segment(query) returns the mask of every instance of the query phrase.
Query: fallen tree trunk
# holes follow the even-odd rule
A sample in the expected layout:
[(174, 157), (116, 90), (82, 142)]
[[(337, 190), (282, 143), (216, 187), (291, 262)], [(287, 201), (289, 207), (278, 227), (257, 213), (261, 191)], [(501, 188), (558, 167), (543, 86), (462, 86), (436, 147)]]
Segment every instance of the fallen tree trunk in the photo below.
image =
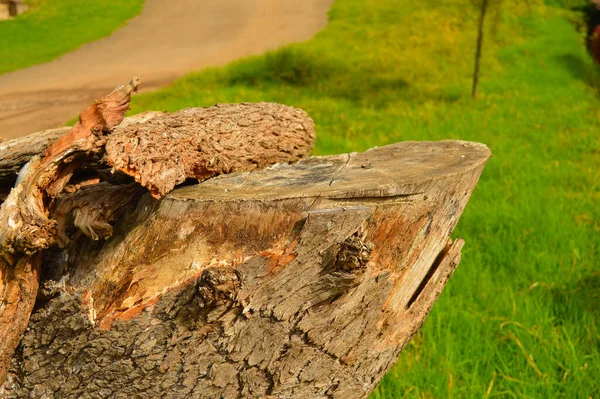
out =
[[(54, 214), (69, 241), (63, 248), (45, 251), (40, 294), (28, 328), (12, 358), (4, 393), (8, 397), (54, 397), (293, 398), (365, 398), (395, 361), (403, 347), (418, 330), (459, 261), (463, 241), (449, 239), (490, 153), (484, 145), (455, 141), (432, 143), (401, 143), (356, 154), (309, 158), (294, 165), (279, 165), (263, 170), (225, 175), (175, 190), (160, 201), (127, 185), (86, 186), (58, 201)], [(94, 241), (73, 227), (101, 223), (108, 213), (116, 220), (106, 241)], [(74, 212), (93, 208), (106, 209), (98, 216)]]
[[(104, 165), (131, 175), (157, 197), (163, 196), (188, 178), (193, 178), (201, 181), (215, 175), (265, 167), (274, 163), (295, 161), (311, 152), (314, 142), (314, 124), (304, 111), (274, 103), (243, 104), (220, 104), (206, 108), (190, 108), (171, 114), (163, 112), (147, 112), (124, 119), (102, 143), (103, 156), (86, 158), (87, 165), (79, 165), (96, 168)], [(68, 132), (70, 128), (59, 128), (36, 133), (0, 144), (0, 200), (4, 199), (16, 181), (18, 172), (33, 156), (42, 154), (50, 145)]]

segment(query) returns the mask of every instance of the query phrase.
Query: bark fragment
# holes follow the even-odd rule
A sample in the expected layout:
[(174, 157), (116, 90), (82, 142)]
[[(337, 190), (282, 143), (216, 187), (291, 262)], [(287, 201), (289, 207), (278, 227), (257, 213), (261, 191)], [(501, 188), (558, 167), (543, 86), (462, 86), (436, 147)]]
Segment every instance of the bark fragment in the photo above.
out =
[(253, 104), (243, 103), (239, 104), (222, 104), (207, 108), (190, 108), (150, 120), (146, 123), (129, 125), (112, 135), (107, 144), (105, 159), (115, 168), (133, 176), (142, 185), (148, 188), (155, 197), (160, 198), (187, 179), (192, 178), (202, 181), (213, 176), (240, 171), (249, 171), (279, 163), (296, 162), (312, 151), (315, 139), (313, 122), (305, 112), (295, 108), (273, 103), (263, 103)]

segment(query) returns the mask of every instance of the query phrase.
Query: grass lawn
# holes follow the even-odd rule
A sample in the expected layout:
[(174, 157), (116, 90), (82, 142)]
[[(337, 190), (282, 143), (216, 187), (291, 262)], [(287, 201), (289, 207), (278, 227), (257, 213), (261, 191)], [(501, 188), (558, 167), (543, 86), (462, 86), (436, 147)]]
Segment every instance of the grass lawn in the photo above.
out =
[(134, 98), (133, 113), (147, 109), (174, 110), (185, 107), (210, 105), (216, 102), (277, 101), (306, 109), (317, 123), (317, 155), (359, 150), (403, 140), (463, 139), (486, 143), (494, 153), (454, 235), (467, 239), (462, 262), (423, 327), (371, 397), (376, 398), (476, 398), (499, 397), (530, 398), (599, 398), (600, 394), (600, 112), (598, 69), (587, 56), (582, 35), (572, 22), (580, 18), (572, 12), (533, 0), (508, 6), (488, 24), (479, 101), (473, 102), (469, 96), (477, 14), (468, 10), (469, 0), (410, 1), (406, 0), (337, 0), (330, 12), (330, 25), (310, 41), (219, 68), (192, 74), (161, 91)]
[(11, 20), (0, 21), (0, 74), (12, 71), (51, 60), (86, 43), (109, 35), (128, 20), (141, 12), (144, 0), (112, 0), (108, 1), (86, 0), (32, 0), (33, 8), (29, 11)]

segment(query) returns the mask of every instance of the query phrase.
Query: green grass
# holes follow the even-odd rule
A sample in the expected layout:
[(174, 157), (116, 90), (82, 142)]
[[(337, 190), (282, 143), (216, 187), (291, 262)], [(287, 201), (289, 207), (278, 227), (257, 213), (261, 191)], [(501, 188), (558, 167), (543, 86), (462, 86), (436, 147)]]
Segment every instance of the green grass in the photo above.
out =
[(12, 71), (51, 60), (86, 43), (109, 35), (128, 20), (141, 12), (144, 0), (113, 0), (107, 1), (85, 0), (35, 0), (31, 10), (11, 20), (0, 21), (0, 74)]
[(467, 239), (462, 262), (418, 335), (412, 341), (370, 398), (599, 398), (600, 390), (600, 110), (598, 70), (587, 55), (581, 35), (571, 22), (582, 19), (574, 13), (533, 1), (507, 7), (487, 33), (479, 101), (474, 102), (469, 96), (477, 14), (466, 11), (469, 1), (337, 0), (330, 12), (330, 25), (311, 41), (185, 77), (164, 90), (134, 98), (133, 113), (148, 109), (166, 110), (209, 105), (216, 102), (275, 101), (304, 108), (313, 116), (317, 126), (316, 154), (357, 151), (402, 140), (464, 139), (486, 143), (494, 152), (454, 235)]

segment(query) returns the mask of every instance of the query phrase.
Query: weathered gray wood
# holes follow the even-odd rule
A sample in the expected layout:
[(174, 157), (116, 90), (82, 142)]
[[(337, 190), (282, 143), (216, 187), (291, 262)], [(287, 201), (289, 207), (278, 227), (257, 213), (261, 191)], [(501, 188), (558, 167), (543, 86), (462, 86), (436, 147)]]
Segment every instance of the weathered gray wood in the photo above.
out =
[(12, 361), (4, 393), (7, 397), (224, 398), (365, 398), (397, 358), (404, 345), (416, 333), (460, 259), (461, 240), (449, 239), (490, 153), (484, 145), (449, 140), (439, 143), (401, 143), (356, 154), (309, 158), (294, 165), (277, 165), (264, 170), (219, 176), (197, 185), (177, 189), (160, 201), (146, 195), (117, 221), (107, 241), (93, 241), (84, 235), (72, 234), (70, 245), (45, 255), (42, 296)]
[(8, 141), (0, 142), (0, 194), (6, 196), (15, 183), (19, 171), (33, 156), (41, 154), (50, 144), (69, 131), (69, 127), (47, 130)]

